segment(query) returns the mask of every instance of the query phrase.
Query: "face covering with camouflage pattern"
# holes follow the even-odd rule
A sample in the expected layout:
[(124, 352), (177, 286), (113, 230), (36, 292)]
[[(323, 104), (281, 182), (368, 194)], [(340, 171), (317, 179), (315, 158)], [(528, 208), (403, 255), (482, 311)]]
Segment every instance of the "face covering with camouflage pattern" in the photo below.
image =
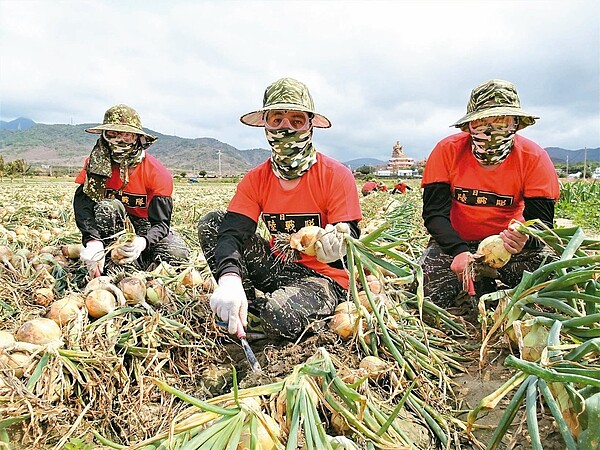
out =
[(123, 183), (120, 189), (121, 190), (129, 183), (129, 168), (137, 166), (144, 159), (145, 153), (139, 142), (131, 144), (124, 144), (117, 139), (107, 140), (104, 136), (99, 138), (90, 155), (86, 169), (87, 175), (84, 183), (83, 190), (88, 197), (97, 202), (103, 200), (105, 196), (106, 184), (107, 179), (112, 175), (112, 164), (115, 163), (119, 165), (120, 173), (120, 177)]
[(504, 161), (509, 155), (512, 149), (515, 135), (517, 129), (517, 125), (514, 120), (512, 124), (485, 125), (474, 127), (469, 122), (469, 131), (472, 141), (471, 145), (473, 154), (480, 164), (485, 165), (497, 165)]
[(312, 165), (316, 162), (316, 150), (312, 144), (312, 127), (308, 130), (304, 131), (295, 131), (291, 129), (270, 130), (265, 129), (267, 140), (272, 149), (271, 158), (271, 167), (276, 176), (282, 179), (289, 180), (298, 178), (308, 171)]

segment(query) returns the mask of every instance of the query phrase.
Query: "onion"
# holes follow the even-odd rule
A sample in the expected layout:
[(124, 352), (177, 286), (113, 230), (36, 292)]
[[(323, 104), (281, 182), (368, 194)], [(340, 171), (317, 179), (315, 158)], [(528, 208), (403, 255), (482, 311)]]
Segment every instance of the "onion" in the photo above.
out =
[(183, 277), (181, 283), (184, 286), (191, 288), (197, 287), (203, 283), (203, 278), (201, 274), (195, 268), (191, 267), (186, 269)]
[(12, 252), (10, 248), (4, 245), (0, 245), (0, 262), (6, 265), (10, 264), (10, 260), (12, 256)]
[[(376, 305), (381, 305), (381, 304), (385, 305), (385, 308), (388, 309), (392, 307), (392, 302), (386, 294), (378, 294), (372, 295), (373, 300)], [(372, 312), (372, 308), (366, 293), (365, 291), (360, 291), (357, 298), (361, 304), (368, 312)]]
[(329, 328), (337, 334), (343, 339), (347, 340), (351, 337), (358, 319), (358, 312), (355, 304), (351, 301), (341, 302), (336, 308), (335, 312), (329, 324)]
[(60, 328), (55, 321), (47, 318), (36, 318), (26, 322), (17, 330), (16, 337), (17, 341), (26, 342), (39, 345), (55, 342), (61, 338), (61, 332)]
[(4, 331), (0, 331), (0, 349), (1, 349), (12, 346), (15, 342), (15, 338), (14, 337), (10, 332)]
[(165, 304), (170, 301), (170, 297), (168, 289), (163, 283), (161, 279), (157, 278), (157, 279), (148, 280), (146, 290), (146, 298), (149, 303), (154, 306), (160, 306)]
[(345, 418), (337, 412), (333, 412), (330, 421), (331, 427), (334, 432), (338, 435), (345, 435), (351, 430)]
[(11, 353), (0, 353), (0, 360), (10, 368), (14, 370), (14, 375), (18, 378), (22, 377), (25, 371), (30, 366), (32, 359), (30, 355), (24, 352), (13, 352)]
[(110, 277), (106, 276), (101, 276), (90, 280), (84, 289), (83, 294), (85, 296), (91, 292), (98, 289), (102, 289), (106, 290), (110, 292), (115, 296), (118, 306), (121, 307), (126, 305), (126, 299), (123, 294), (123, 293), (117, 286), (113, 285)]
[(52, 238), (53, 236), (50, 230), (42, 230), (40, 233), (40, 240), (43, 242), (49, 242)]
[(379, 358), (375, 356), (367, 356), (363, 358), (359, 364), (359, 368), (365, 370), (368, 377), (376, 380), (380, 378), (388, 369), (388, 364)]
[(79, 259), (82, 246), (81, 244), (67, 244), (69, 245), (64, 245), (61, 247), (61, 251), (64, 256), (70, 259)]
[(36, 289), (34, 294), (35, 300), (35, 304), (42, 306), (47, 306), (54, 301), (54, 292), (52, 288), (44, 287)]
[(536, 322), (535, 319), (529, 319), (524, 321), (516, 320), (512, 322), (512, 326), (517, 339), (518, 346), (521, 354), (521, 358), (525, 360), (534, 362), (539, 360), (546, 345), (549, 332), (548, 328), (543, 325)]
[(375, 294), (380, 294), (382, 290), (382, 284), (380, 280), (374, 275), (371, 274), (366, 276), (367, 283), (370, 291)]
[(77, 318), (80, 312), (80, 309), (83, 305), (82, 297), (76, 293), (70, 293), (63, 298), (52, 303), (46, 317), (53, 320), (59, 325), (64, 325)]
[(315, 256), (316, 252), (314, 248), (315, 243), (317, 242), (320, 234), (323, 230), (321, 227), (315, 226), (308, 226), (301, 228), (298, 232), (294, 233), (290, 236), (290, 247), (294, 249), (304, 253), (310, 256)]
[(492, 268), (497, 269), (503, 267), (510, 259), (511, 255), (504, 246), (504, 242), (500, 236), (501, 235), (492, 235), (482, 240), (479, 245), (475, 255), (480, 255), (482, 262)]
[[(277, 449), (276, 442), (278, 442), (281, 432), (280, 426), (275, 419), (268, 415), (260, 412), (256, 417), (257, 421), (257, 432), (254, 438), (257, 441), (256, 450), (272, 450)], [(244, 428), (243, 428), (237, 448), (237, 450), (245, 450), (250, 449), (250, 433), (251, 433), (249, 424), (245, 424)], [(275, 440), (271, 437), (271, 433), (277, 439)]]
[(216, 284), (212, 276), (209, 276), (203, 281), (202, 286), (203, 291), (209, 293), (207, 292), (212, 292), (216, 289)]
[(118, 286), (121, 290), (128, 304), (138, 304), (144, 302), (146, 297), (146, 285), (144, 281), (139, 278), (135, 277), (125, 277), (119, 282)]
[(109, 291), (102, 289), (92, 291), (88, 294), (85, 300), (85, 305), (90, 316), (94, 318), (99, 318), (113, 311), (116, 307), (116, 300), (114, 295)]

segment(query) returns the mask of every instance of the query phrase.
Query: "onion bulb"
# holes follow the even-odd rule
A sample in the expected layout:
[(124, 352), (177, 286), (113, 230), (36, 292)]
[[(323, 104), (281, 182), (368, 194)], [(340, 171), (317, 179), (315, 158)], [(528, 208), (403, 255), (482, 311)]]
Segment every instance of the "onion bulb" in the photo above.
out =
[(11, 353), (0, 353), (0, 360), (10, 368), (14, 370), (15, 377), (19, 378), (23, 376), (24, 372), (28, 369), (30, 365), (32, 360), (31, 356), (27, 353), (23, 352), (13, 352)]
[(76, 293), (70, 293), (63, 298), (52, 303), (46, 317), (53, 320), (59, 325), (64, 325), (77, 318), (80, 312), (80, 309), (83, 305), (82, 297)]
[(504, 246), (504, 242), (500, 236), (501, 235), (492, 235), (482, 240), (479, 245), (475, 255), (480, 257), (482, 262), (492, 268), (498, 269), (504, 266), (510, 259), (511, 255)]
[(135, 277), (125, 277), (119, 282), (118, 286), (121, 290), (128, 304), (139, 304), (145, 301), (146, 295), (146, 286), (145, 282), (139, 278)]
[(90, 292), (85, 299), (85, 305), (90, 316), (94, 318), (99, 318), (113, 311), (116, 307), (116, 300), (114, 295), (109, 291), (102, 289), (98, 289)]
[(54, 292), (52, 288), (44, 287), (36, 289), (34, 294), (35, 300), (35, 304), (42, 306), (47, 306), (54, 301)]
[(314, 247), (323, 229), (317, 226), (307, 226), (302, 228), (297, 232), (290, 235), (290, 247), (303, 253), (310, 256), (315, 256), (316, 252)]
[(193, 266), (185, 270), (184, 275), (182, 279), (181, 284), (189, 288), (193, 288), (199, 286), (203, 283), (203, 278), (201, 274)]
[(541, 324), (534, 319), (530, 319), (524, 321), (516, 320), (512, 322), (512, 326), (517, 339), (518, 346), (521, 354), (522, 359), (533, 362), (538, 361), (541, 357), (543, 351), (547, 344), (547, 340), (549, 333), (549, 329), (545, 326)]
[(16, 337), (17, 341), (26, 342), (39, 345), (47, 344), (57, 341), (61, 338), (61, 332), (60, 328), (55, 321), (47, 318), (36, 318), (26, 322), (17, 330)]
[(363, 358), (359, 364), (359, 368), (364, 369), (368, 377), (375, 380), (380, 378), (388, 369), (388, 364), (379, 358), (375, 356), (367, 356)]
[(6, 348), (11, 346), (15, 343), (15, 339), (13, 335), (9, 332), (7, 331), (0, 331), (0, 349)]
[(334, 411), (331, 416), (330, 422), (332, 430), (338, 435), (343, 435), (347, 434), (351, 430), (345, 418), (340, 414)]
[(61, 251), (64, 256), (70, 259), (79, 259), (82, 246), (81, 244), (67, 244), (69, 245), (64, 245), (61, 247)]
[(160, 278), (155, 278), (157, 279), (152, 279), (147, 282), (146, 291), (146, 299), (151, 305), (156, 306), (160, 306), (165, 304), (170, 301), (170, 296), (168, 288), (164, 284)]
[(343, 339), (347, 340), (351, 337), (358, 319), (358, 312), (355, 304), (351, 301), (341, 302), (336, 308), (335, 312), (329, 324), (329, 328), (337, 334)]
[(382, 285), (381, 281), (374, 275), (370, 274), (366, 276), (366, 280), (370, 291), (375, 294), (380, 294), (382, 290)]
[[(281, 429), (277, 421), (267, 414), (259, 413), (261, 416), (256, 415), (257, 427), (257, 432), (254, 438), (257, 443), (256, 448), (258, 450), (273, 450), (278, 448), (276, 444), (279, 440), (281, 433)], [(247, 450), (251, 448), (250, 443), (250, 434), (251, 432), (249, 424), (245, 424), (244, 428), (243, 428), (237, 448), (237, 450)], [(275, 438), (273, 440), (272, 434)]]

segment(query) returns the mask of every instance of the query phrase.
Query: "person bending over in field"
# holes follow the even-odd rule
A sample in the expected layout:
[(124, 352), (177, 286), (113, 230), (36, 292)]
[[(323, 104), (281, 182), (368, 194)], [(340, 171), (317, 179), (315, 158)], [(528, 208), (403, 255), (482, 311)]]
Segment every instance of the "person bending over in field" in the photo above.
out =
[(394, 186), (394, 187), (391, 192), (393, 194), (399, 193), (404, 194), (407, 190), (411, 190), (413, 189), (404, 182), (405, 181), (399, 180)]
[(162, 261), (173, 263), (187, 259), (190, 251), (182, 238), (170, 227), (173, 204), (172, 200), (173, 184), (172, 176), (155, 157), (147, 153), (146, 149), (157, 139), (143, 131), (139, 114), (132, 108), (125, 105), (115, 105), (105, 112), (103, 124), (84, 130), (89, 133), (100, 135), (76, 180), (80, 185), (75, 192), (73, 204), (76, 223), (81, 232), (83, 246), (80, 258), (86, 265), (91, 278), (104, 273), (106, 247), (117, 239), (115, 235), (125, 230), (127, 218), (135, 230), (135, 236), (116, 249), (111, 262), (123, 265), (133, 264), (133, 268), (145, 270), (155, 263)]
[[(345, 300), (349, 279), (342, 260), (346, 253), (344, 238), (346, 232), (358, 238), (361, 213), (355, 181), (349, 169), (335, 160), (317, 151), (312, 142), (313, 128), (328, 128), (332, 125), (326, 117), (315, 112), (311, 95), (305, 84), (290, 78), (283, 78), (266, 87), (261, 109), (243, 115), (240, 120), (248, 126), (264, 127), (271, 154), (271, 158), (248, 172), (240, 182), (226, 212), (212, 212), (201, 218), (198, 228), (200, 244), (218, 285), (210, 300), (210, 307), (227, 326), (230, 333), (243, 333), (248, 321), (248, 306), (259, 318), (261, 327), (269, 337), (296, 339), (311, 323), (330, 316), (339, 301)], [(286, 264), (272, 251), (273, 239), (267, 241), (256, 233), (259, 217), (263, 220), (272, 237), (278, 233), (294, 233), (307, 226), (320, 226), (315, 256), (302, 255), (295, 261)], [(256, 296), (255, 288), (265, 294)]]
[[(505, 286), (514, 287), (519, 283), (525, 270), (533, 271), (543, 262), (545, 253), (538, 241), (508, 227), (510, 219), (522, 220), (539, 219), (551, 228), (553, 224), (555, 202), (559, 194), (558, 179), (552, 163), (546, 151), (530, 140), (516, 134), (517, 131), (534, 124), (537, 117), (522, 110), (515, 86), (509, 82), (501, 80), (490, 80), (473, 89), (465, 116), (452, 125), (460, 129), (460, 133), (449, 136), (438, 143), (427, 160), (422, 182), (424, 203), (422, 215), (426, 227), (431, 235), (431, 239), (420, 260), (423, 269), (425, 294), (440, 306), (450, 306), (463, 289), (463, 275), (481, 240), (489, 236), (499, 234), (504, 242), (504, 247), (512, 256), (508, 263), (494, 274)], [(496, 290), (495, 278), (484, 277), (474, 283), (477, 296)]]

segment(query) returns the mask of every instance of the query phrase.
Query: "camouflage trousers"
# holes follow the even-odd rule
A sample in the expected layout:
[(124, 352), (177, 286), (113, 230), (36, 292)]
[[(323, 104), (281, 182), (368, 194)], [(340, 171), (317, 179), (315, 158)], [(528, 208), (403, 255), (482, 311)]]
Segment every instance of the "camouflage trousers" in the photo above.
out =
[[(179, 234), (174, 230), (170, 229), (168, 235), (159, 242), (143, 251), (139, 258), (132, 265), (131, 269), (142, 270), (150, 270), (163, 261), (173, 265), (187, 260), (190, 250)], [(124, 230), (127, 214), (122, 203), (115, 199), (106, 199), (99, 202), (94, 209), (96, 223), (105, 247), (114, 242), (114, 235)], [(131, 216), (129, 218), (138, 236), (147, 232), (151, 226), (148, 219)], [(107, 257), (107, 271), (111, 271), (113, 264)]]
[[(424, 294), (434, 303), (442, 307), (454, 306), (456, 298), (463, 292), (462, 282), (450, 268), (454, 256), (444, 253), (435, 240), (431, 238), (419, 261), (423, 271), (424, 287)], [(474, 284), (477, 297), (497, 290), (497, 280), (507, 287), (512, 288), (519, 284), (525, 271), (532, 272), (543, 264), (548, 259), (553, 257), (542, 247), (528, 250), (512, 255), (508, 263), (494, 273), (493, 277), (485, 276), (476, 276)], [(475, 253), (480, 241), (467, 242), (470, 253)]]
[[(332, 315), (337, 304), (346, 299), (347, 291), (336, 282), (298, 263), (284, 263), (272, 252), (268, 241), (256, 233), (245, 243), (241, 257), (242, 265), (241, 269), (244, 289), (249, 303), (249, 312), (259, 317), (263, 329), (268, 336), (294, 340), (310, 327), (310, 331), (315, 332), (323, 328), (325, 318)], [(225, 213), (221, 211), (214, 211), (201, 218), (198, 228), (199, 241), (209, 266), (214, 273), (216, 268), (215, 251), (218, 230)]]

